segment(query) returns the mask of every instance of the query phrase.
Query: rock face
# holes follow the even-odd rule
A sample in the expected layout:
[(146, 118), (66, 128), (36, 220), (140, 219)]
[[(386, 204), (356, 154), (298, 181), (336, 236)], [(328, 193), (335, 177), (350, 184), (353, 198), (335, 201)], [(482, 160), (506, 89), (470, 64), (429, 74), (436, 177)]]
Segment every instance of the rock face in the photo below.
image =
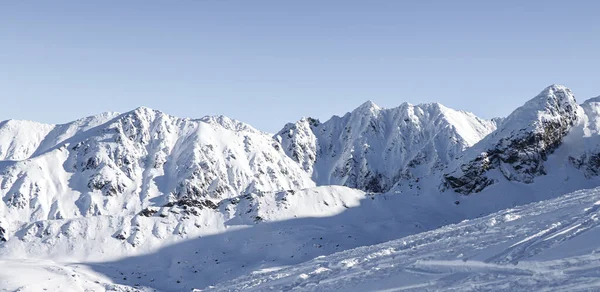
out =
[(0, 223), (0, 242), (6, 242), (7, 240), (6, 235), (6, 231), (2, 226)]
[(432, 169), (445, 165), (456, 158), (463, 150), (477, 142), (496, 128), (496, 121), (489, 121), (477, 118), (471, 113), (453, 110), (436, 103), (416, 105), (405, 103), (396, 108), (383, 109), (370, 102), (368, 102), (342, 117), (335, 116), (324, 123), (308, 118), (286, 126), (274, 136), (282, 143), (286, 154), (302, 165), (304, 170), (309, 173), (318, 185), (341, 185), (373, 192), (385, 192), (401, 179), (414, 179), (428, 174)]
[(462, 194), (469, 194), (479, 192), (497, 181), (487, 174), (492, 170), (498, 170), (508, 181), (516, 181), (524, 183), (532, 183), (535, 177), (546, 174), (544, 163), (549, 155), (560, 145), (565, 137), (578, 120), (579, 116), (579, 107), (572, 92), (564, 86), (554, 85), (545, 89), (537, 96), (516, 110), (503, 121), (501, 127), (466, 152), (458, 169), (445, 175), (445, 185)]

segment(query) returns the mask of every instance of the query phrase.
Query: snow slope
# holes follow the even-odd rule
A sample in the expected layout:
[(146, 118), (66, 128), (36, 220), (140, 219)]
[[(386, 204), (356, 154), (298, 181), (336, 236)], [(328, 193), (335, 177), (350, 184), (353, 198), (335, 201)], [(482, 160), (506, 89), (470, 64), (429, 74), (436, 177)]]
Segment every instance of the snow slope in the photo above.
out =
[(95, 273), (85, 266), (77, 265), (61, 264), (46, 260), (16, 259), (4, 259), (0, 261), (0, 291), (15, 291), (26, 292), (49, 291), (63, 291), (67, 292), (92, 291), (131, 292), (154, 291), (151, 289), (137, 289), (133, 287), (125, 286), (116, 284), (112, 284), (112, 280), (100, 274)]
[(357, 248), (322, 257), (297, 265), (259, 273), (252, 273), (202, 291), (366, 291), (559, 291), (597, 291), (600, 287), (598, 276), (600, 269), (600, 258), (598, 242), (600, 235), (600, 189), (579, 191), (550, 200), (505, 210), (486, 216), (395, 240), (378, 245)]
[(107, 122), (119, 114), (112, 112), (109, 112), (80, 119), (66, 124), (58, 125), (44, 124), (30, 121), (10, 120), (0, 122), (0, 156), (1, 160), (23, 160), (44, 152), (56, 147), (59, 143)]
[[(185, 200), (202, 200), (204, 204), (213, 205), (224, 199), (254, 192), (298, 189), (315, 186), (309, 176), (281, 150), (281, 146), (267, 134), (225, 117), (208, 117), (198, 120), (180, 119), (146, 108), (139, 108), (131, 112), (119, 115), (103, 115), (64, 125), (33, 128), (30, 123), (16, 123), (26, 129), (11, 126), (12, 122), (5, 123), (4, 131), (11, 131), (2, 140), (6, 149), (14, 149), (6, 153), (7, 160), (0, 162), (0, 195), (3, 199), (0, 209), (0, 225), (5, 231), (5, 239), (30, 222), (100, 216), (115, 216), (132, 217), (149, 207), (159, 208)], [(20, 132), (36, 133), (21, 138)], [(27, 142), (23, 148), (9, 146)], [(132, 243), (136, 238), (127, 238)]]
[[(435, 215), (416, 210), (408, 216), (393, 219), (394, 212), (383, 212), (398, 196), (377, 195), (373, 201), (368, 196), (361, 204), (331, 216), (278, 221), (241, 228), (168, 246), (156, 252), (109, 262), (67, 263), (62, 262), (3, 259), (2, 264), (7, 268), (0, 272), (0, 283), (6, 288), (19, 286), (25, 291), (36, 291), (40, 288), (68, 287), (76, 291), (105, 287), (109, 291), (189, 291), (194, 288), (204, 291), (351, 291), (557, 291), (592, 291), (600, 289), (597, 275), (600, 270), (597, 240), (599, 236), (600, 188), (574, 192), (554, 199), (508, 209), (485, 216), (420, 233), (415, 228), (400, 236), (404, 220), (412, 218), (419, 222), (436, 222)], [(41, 281), (32, 282), (19, 277), (28, 272)], [(375, 236), (384, 243), (373, 245), (366, 244)], [(344, 199), (351, 203), (357, 197), (349, 196)], [(305, 192), (300, 198), (311, 195)]]

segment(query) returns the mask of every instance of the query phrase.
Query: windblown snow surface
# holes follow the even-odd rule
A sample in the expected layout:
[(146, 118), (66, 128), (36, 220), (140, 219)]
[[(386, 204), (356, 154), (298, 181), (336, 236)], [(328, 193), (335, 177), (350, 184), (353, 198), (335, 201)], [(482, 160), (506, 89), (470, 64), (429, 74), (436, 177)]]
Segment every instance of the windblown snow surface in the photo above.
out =
[(596, 253), (600, 233), (596, 229), (600, 198), (600, 105), (598, 97), (578, 105), (572, 92), (563, 86), (553, 84), (505, 118), (487, 120), (434, 103), (383, 109), (369, 101), (348, 114), (322, 122), (308, 118), (287, 125), (274, 136), (223, 116), (185, 120), (143, 107), (124, 114), (108, 113), (57, 126), (24, 121), (5, 121), (0, 124), (0, 291), (235, 291), (239, 290), (270, 291), (301, 290), (342, 291), (463, 291), (600, 290)]
[[(85, 264), (59, 263), (46, 260), (17, 260), (5, 259), (1, 261), (0, 284), (7, 291), (40, 291), (44, 288), (50, 291), (172, 291), (191, 291), (195, 284), (202, 288), (194, 291), (483, 291), (597, 291), (600, 287), (600, 256), (598, 242), (600, 235), (600, 188), (574, 192), (554, 199), (508, 209), (489, 215), (375, 245), (345, 250), (347, 246), (337, 247), (333, 243), (349, 240), (368, 241), (362, 238), (381, 233), (394, 233), (399, 226), (388, 225), (372, 226), (377, 232), (342, 232), (343, 226), (334, 227), (319, 224), (319, 219), (268, 226), (252, 231), (234, 231), (229, 234), (206, 240), (195, 240), (165, 248), (161, 253), (126, 259), (110, 263), (89, 263)], [(222, 274), (225, 280), (232, 273), (238, 276), (231, 280), (204, 288), (203, 279), (207, 273)], [(325, 256), (316, 256), (314, 251), (321, 248), (341, 251)], [(356, 216), (355, 221), (339, 220), (336, 224), (361, 224)], [(305, 252), (315, 259), (295, 262), (293, 255), (306, 259)], [(245, 270), (246, 265), (259, 261), (260, 265)]]
[(555, 199), (504, 210), (487, 216), (447, 226), (431, 231), (409, 236), (381, 244), (353, 249), (326, 256), (322, 256), (298, 265), (256, 272), (210, 288), (206, 291), (230, 291), (237, 290), (262, 291), (493, 291), (600, 291), (600, 227), (600, 188), (574, 192)]

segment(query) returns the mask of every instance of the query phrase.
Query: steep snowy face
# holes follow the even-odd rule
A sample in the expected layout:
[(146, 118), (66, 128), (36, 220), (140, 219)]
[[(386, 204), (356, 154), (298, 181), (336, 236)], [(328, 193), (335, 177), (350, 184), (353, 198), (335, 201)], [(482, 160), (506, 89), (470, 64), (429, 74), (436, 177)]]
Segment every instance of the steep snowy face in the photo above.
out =
[(335, 116), (322, 124), (313, 119), (303, 119), (293, 124), (289, 124), (275, 136), (282, 144), (286, 153), (301, 165), (311, 175), (318, 185), (343, 185), (373, 192), (385, 192), (401, 179), (416, 179), (449, 162), (465, 149), (477, 142), (496, 128), (495, 122), (480, 119), (470, 113), (450, 109), (436, 103), (416, 105), (405, 103), (396, 108), (383, 109), (369, 101), (342, 117)]
[(591, 136), (600, 134), (600, 96), (592, 98), (585, 101), (581, 106), (583, 109), (587, 118), (587, 128), (584, 134), (586, 136)]
[[(254, 192), (291, 190), (312, 187), (314, 183), (303, 169), (283, 152), (280, 144), (269, 135), (244, 124), (225, 117), (211, 117), (195, 120), (177, 118), (146, 108), (140, 108), (100, 123), (77, 122), (79, 126), (73, 124), (43, 128), (35, 135), (14, 139), (28, 139), (31, 143), (22, 148), (3, 148), (8, 149), (25, 149), (11, 152), (7, 159), (24, 159), (17, 161), (0, 161), (0, 195), (4, 201), (0, 205), (4, 229), (14, 231), (17, 226), (11, 222), (24, 222), (103, 215), (122, 216), (134, 215), (148, 207), (156, 206), (160, 207), (168, 204), (213, 206), (223, 199)], [(16, 127), (9, 134), (25, 132), (29, 130)]]
[(571, 150), (569, 154), (569, 162), (576, 168), (582, 171), (586, 179), (600, 175), (600, 96), (586, 101), (581, 105), (584, 113), (583, 118), (579, 126), (572, 134), (572, 138), (568, 141), (571, 145)]
[(81, 119), (70, 123), (59, 125), (53, 125), (21, 120), (9, 120), (0, 122), (0, 160), (22, 160), (43, 152), (65, 140), (77, 134), (85, 131), (102, 124), (117, 116), (117, 113), (104, 113), (102, 114)]
[(317, 127), (321, 124), (318, 120), (308, 117), (310, 118), (304, 118), (295, 123), (289, 123), (274, 137), (281, 143), (286, 154), (292, 158), (295, 161), (301, 164), (304, 170), (309, 173), (313, 173), (313, 167), (316, 161), (318, 148), (317, 139), (313, 132), (313, 128)]
[(0, 122), (0, 160), (21, 160), (30, 157), (40, 145), (43, 139), (55, 126), (51, 125), (28, 121), (9, 120), (7, 121)]
[(552, 85), (521, 107), (516, 110), (504, 120), (499, 128), (494, 132), (467, 151), (460, 161), (460, 166), (454, 171), (445, 175), (445, 185), (459, 193), (468, 194), (480, 191), (499, 180), (490, 172), (499, 172), (506, 180), (527, 183), (532, 183), (535, 177), (546, 174), (544, 163), (549, 155), (560, 146), (564, 138), (583, 115), (581, 108), (577, 104), (574, 96), (568, 88), (558, 85)]

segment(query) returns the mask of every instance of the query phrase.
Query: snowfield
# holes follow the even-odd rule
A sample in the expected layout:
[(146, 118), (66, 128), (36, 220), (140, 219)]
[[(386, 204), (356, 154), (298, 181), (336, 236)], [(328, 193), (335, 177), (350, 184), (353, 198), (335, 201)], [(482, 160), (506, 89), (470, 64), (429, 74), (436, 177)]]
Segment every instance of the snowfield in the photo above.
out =
[(376, 245), (358, 248), (316, 258), (308, 262), (267, 272), (249, 274), (202, 291), (366, 291), (596, 291), (600, 289), (600, 227), (600, 189), (579, 191), (551, 200), (505, 210), (486, 216)]
[[(394, 231), (399, 226), (389, 226), (370, 233), (356, 232), (351, 235), (333, 230), (322, 230), (328, 227), (319, 224), (323, 218), (315, 218), (312, 224), (291, 221), (281, 225), (258, 225), (213, 238), (205, 240), (193, 240), (168, 247), (152, 254), (103, 263), (58, 263), (46, 260), (25, 260), (7, 259), (1, 261), (0, 284), (6, 291), (39, 291), (43, 288), (54, 291), (227, 291), (500, 291), (595, 291), (600, 288), (600, 258), (598, 242), (600, 238), (600, 188), (574, 192), (554, 199), (508, 209), (486, 216), (385, 242), (380, 244), (349, 249), (345, 246), (326, 256), (315, 256), (316, 246), (301, 245), (302, 237), (319, 236), (324, 238), (303, 238), (334, 251), (330, 245), (352, 238), (363, 242), (371, 235)], [(229, 280), (209, 286), (205, 278)], [(295, 261), (292, 255), (297, 255), (304, 260)], [(301, 255), (305, 252), (311, 253), (308, 257)]]
[[(48, 260), (14, 259), (0, 260), (0, 291), (64, 291), (68, 292), (93, 291), (132, 292), (139, 290), (132, 287), (124, 286), (116, 284), (112, 284), (112, 280), (99, 274), (95, 273), (88, 268), (82, 265), (59, 264)], [(144, 291), (153, 291), (147, 289)]]

